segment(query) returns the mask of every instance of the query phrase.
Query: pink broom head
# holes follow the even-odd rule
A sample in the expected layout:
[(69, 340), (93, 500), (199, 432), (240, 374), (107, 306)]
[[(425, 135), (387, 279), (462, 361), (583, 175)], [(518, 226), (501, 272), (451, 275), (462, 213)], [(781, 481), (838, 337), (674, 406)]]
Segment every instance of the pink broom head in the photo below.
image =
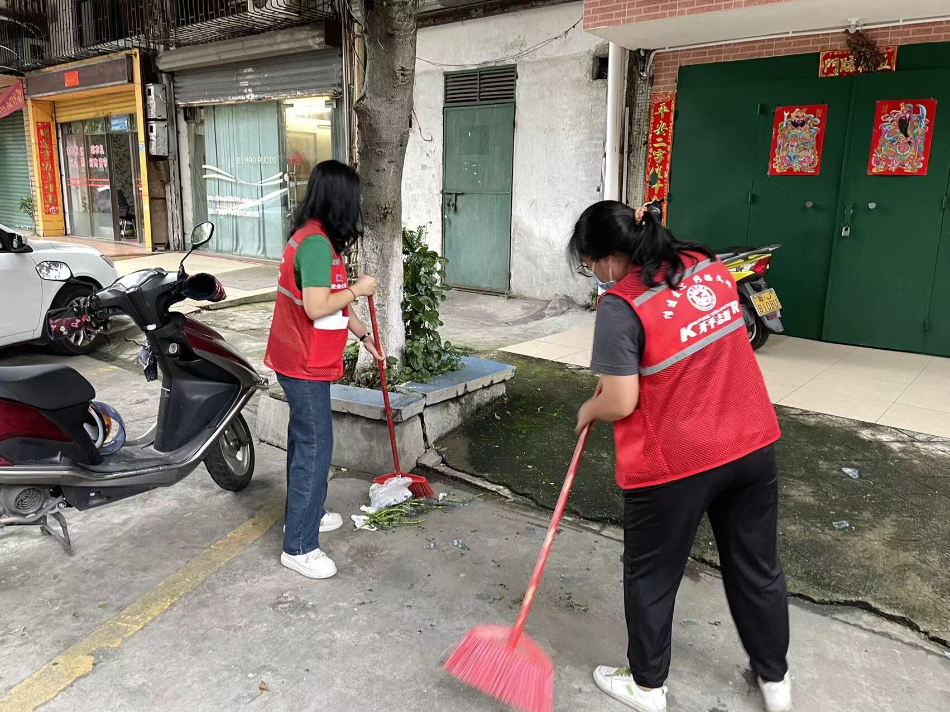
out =
[(523, 712), (551, 712), (553, 707), (553, 689), (554, 667), (549, 657), (539, 645), (526, 635), (522, 635), (514, 648), (508, 644), (512, 629), (504, 626), (481, 626), (473, 628), (445, 664), (444, 669), (463, 682)]

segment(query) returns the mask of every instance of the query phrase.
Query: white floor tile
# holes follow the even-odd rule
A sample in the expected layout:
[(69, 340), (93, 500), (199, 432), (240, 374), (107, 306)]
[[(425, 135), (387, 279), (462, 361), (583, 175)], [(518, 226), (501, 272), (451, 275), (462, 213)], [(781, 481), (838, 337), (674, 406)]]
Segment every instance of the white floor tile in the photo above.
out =
[(882, 425), (944, 437), (950, 437), (950, 413), (922, 408), (901, 404), (893, 404), (877, 422)]
[(855, 395), (831, 392), (821, 387), (809, 384), (799, 389), (781, 401), (781, 405), (833, 415), (872, 423), (877, 421), (888, 409), (892, 405), (891, 401), (881, 400)]
[(584, 349), (583, 345), (579, 346), (569, 346), (547, 342), (539, 341), (530, 341), (524, 343), (505, 348), (503, 351), (536, 358), (550, 360), (554, 360), (578, 353)]

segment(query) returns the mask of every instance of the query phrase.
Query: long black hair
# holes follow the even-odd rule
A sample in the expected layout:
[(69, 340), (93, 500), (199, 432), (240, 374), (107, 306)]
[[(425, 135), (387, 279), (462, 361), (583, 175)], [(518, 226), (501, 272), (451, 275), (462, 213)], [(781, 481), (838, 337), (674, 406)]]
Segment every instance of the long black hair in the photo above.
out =
[(294, 213), (292, 221), (291, 234), (302, 228), (309, 219), (316, 218), (322, 223), (326, 234), (338, 254), (345, 254), (362, 233), (362, 223), (360, 203), (360, 178), (353, 168), (335, 160), (328, 160), (315, 165), (309, 178), (305, 197)]
[[(636, 210), (618, 201), (600, 201), (588, 207), (577, 221), (568, 246), (569, 255), (577, 265), (582, 259), (599, 260), (615, 254), (626, 254), (635, 268), (640, 270), (642, 280), (647, 287), (652, 288), (664, 283), (674, 289), (680, 282), (685, 271), (698, 260), (684, 253), (697, 253), (713, 259), (715, 254), (705, 245), (678, 240), (660, 221), (654, 211), (646, 210), (639, 225), (636, 221)], [(685, 260), (692, 260), (688, 266)]]

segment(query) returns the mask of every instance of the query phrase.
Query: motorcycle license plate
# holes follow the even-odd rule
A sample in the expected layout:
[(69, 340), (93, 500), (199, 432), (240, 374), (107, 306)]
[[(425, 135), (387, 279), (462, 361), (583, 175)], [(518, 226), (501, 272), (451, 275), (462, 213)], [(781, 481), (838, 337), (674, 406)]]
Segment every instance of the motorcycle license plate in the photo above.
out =
[(775, 290), (770, 288), (753, 296), (752, 301), (754, 307), (759, 316), (765, 316), (780, 311), (782, 306)]

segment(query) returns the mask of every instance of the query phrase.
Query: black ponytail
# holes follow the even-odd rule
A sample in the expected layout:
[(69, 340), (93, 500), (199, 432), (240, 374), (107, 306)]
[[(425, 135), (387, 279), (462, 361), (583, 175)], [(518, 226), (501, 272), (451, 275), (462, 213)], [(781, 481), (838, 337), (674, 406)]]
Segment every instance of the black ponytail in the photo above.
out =
[(569, 256), (578, 264), (583, 258), (595, 261), (616, 254), (627, 255), (634, 267), (640, 270), (642, 282), (650, 289), (664, 283), (673, 289), (681, 282), (684, 272), (697, 262), (696, 258), (685, 253), (695, 253), (712, 259), (716, 256), (707, 246), (697, 243), (678, 240), (661, 222), (652, 210), (645, 211), (641, 223), (636, 223), (636, 210), (618, 201), (601, 201), (587, 208), (576, 223), (568, 248)]

